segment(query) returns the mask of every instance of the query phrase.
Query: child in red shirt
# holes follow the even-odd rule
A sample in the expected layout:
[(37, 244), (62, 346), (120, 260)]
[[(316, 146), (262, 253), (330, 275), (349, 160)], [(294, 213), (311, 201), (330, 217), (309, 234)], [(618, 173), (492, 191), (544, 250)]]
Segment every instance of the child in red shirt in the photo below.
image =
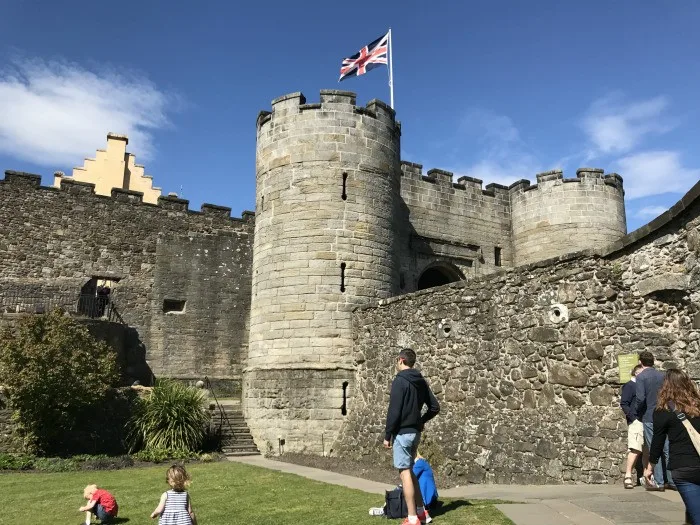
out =
[(90, 523), (92, 514), (95, 514), (101, 523), (110, 523), (118, 514), (118, 505), (113, 495), (104, 489), (100, 489), (95, 485), (88, 485), (84, 490), (84, 498), (88, 500), (87, 504), (79, 508), (79, 512), (86, 512), (86, 525)]

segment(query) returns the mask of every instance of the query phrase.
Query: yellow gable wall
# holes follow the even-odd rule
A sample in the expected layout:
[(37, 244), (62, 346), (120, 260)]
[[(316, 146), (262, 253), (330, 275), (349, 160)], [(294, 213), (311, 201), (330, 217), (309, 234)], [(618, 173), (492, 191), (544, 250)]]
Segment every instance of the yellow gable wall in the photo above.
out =
[(144, 174), (144, 166), (135, 163), (135, 156), (125, 151), (129, 140), (127, 136), (110, 133), (107, 136), (107, 150), (97, 150), (94, 158), (86, 158), (83, 167), (75, 167), (71, 178), (58, 171), (54, 176), (54, 187), (59, 187), (63, 178), (94, 184), (96, 193), (102, 195), (110, 195), (113, 188), (126, 189), (143, 193), (143, 201), (156, 204), (162, 189), (153, 186), (151, 177)]

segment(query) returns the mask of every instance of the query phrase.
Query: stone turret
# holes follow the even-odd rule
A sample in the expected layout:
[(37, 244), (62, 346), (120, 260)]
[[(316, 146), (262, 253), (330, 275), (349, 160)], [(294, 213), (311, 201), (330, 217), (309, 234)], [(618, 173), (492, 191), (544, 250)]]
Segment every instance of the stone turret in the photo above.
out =
[(400, 167), (400, 124), (395, 121), (394, 111), (381, 101), (372, 101), (365, 107), (357, 107), (355, 93), (324, 90), (319, 104), (307, 104), (302, 93), (292, 93), (272, 101), (272, 112), (261, 112), (257, 120), (256, 213), (249, 348), (243, 388), (243, 406), (254, 437), (261, 450), (276, 450), (283, 439), (287, 451), (327, 452), (338, 432), (352, 394), (353, 377), (351, 309), (375, 299), (388, 297), (399, 293), (398, 252), (393, 228), (399, 201)]
[(577, 178), (565, 179), (561, 170), (556, 170), (538, 174), (536, 186), (522, 180), (510, 186), (512, 226), (512, 238), (516, 265), (538, 261), (580, 250), (603, 247), (618, 240), (626, 234), (626, 224), (622, 178), (616, 174), (604, 175), (603, 169), (591, 168), (577, 169)]

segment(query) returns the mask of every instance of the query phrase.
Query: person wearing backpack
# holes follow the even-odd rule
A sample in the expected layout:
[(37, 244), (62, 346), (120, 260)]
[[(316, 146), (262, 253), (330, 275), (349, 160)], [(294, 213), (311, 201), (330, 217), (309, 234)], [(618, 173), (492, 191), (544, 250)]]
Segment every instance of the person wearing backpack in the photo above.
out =
[(649, 463), (644, 472), (646, 480), (650, 479), (655, 465), (660, 459), (663, 452), (664, 444), (667, 438), (669, 442), (669, 470), (686, 508), (686, 523), (694, 525), (700, 525), (700, 434), (700, 393), (696, 385), (685, 372), (677, 369), (669, 369), (659, 392), (653, 418), (654, 431), (650, 449)]
[[(403, 348), (398, 355), (396, 365), (398, 372), (392, 384), (387, 415), (384, 444), (385, 448), (393, 448), (393, 457), (394, 467), (398, 468), (407, 508), (407, 517), (401, 525), (415, 525), (419, 523), (428, 523), (432, 520), (424, 507), (419, 485), (416, 477), (412, 470), (424, 424), (438, 414), (440, 409), (439, 404), (424, 378), (418, 371), (413, 369), (416, 361), (416, 354), (411, 348)], [(427, 411), (422, 415), (423, 406), (427, 406)]]

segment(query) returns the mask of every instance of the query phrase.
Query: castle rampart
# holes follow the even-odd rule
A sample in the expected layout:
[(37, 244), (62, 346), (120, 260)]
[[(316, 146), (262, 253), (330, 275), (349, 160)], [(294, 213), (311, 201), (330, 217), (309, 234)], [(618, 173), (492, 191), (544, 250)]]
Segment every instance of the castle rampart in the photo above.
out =
[[(42, 187), (40, 175), (7, 171), (0, 186), (0, 309), (20, 312), (42, 298), (58, 296), (79, 299), (97, 278), (111, 282), (111, 297), (125, 322), (136, 329), (147, 349), (147, 360), (155, 375), (193, 379), (208, 375), (215, 380), (223, 380), (228, 390), (238, 390), (247, 337), (254, 214), (245, 212), (242, 219), (230, 218), (230, 209), (204, 204), (199, 212), (188, 209), (188, 201), (172, 197), (159, 197), (158, 204), (143, 203), (143, 193), (114, 188), (109, 196), (96, 195), (94, 185), (63, 178), (60, 188)], [(186, 315), (166, 310), (168, 302), (182, 307)]]
[(516, 266), (587, 248), (600, 247), (615, 241), (626, 234), (626, 225), (622, 179), (616, 174), (604, 175), (603, 169), (591, 168), (577, 169), (577, 178), (564, 179), (562, 171), (556, 170), (537, 174), (537, 185), (532, 186), (524, 180), (512, 185), (510, 189), (512, 220), (512, 237)]

